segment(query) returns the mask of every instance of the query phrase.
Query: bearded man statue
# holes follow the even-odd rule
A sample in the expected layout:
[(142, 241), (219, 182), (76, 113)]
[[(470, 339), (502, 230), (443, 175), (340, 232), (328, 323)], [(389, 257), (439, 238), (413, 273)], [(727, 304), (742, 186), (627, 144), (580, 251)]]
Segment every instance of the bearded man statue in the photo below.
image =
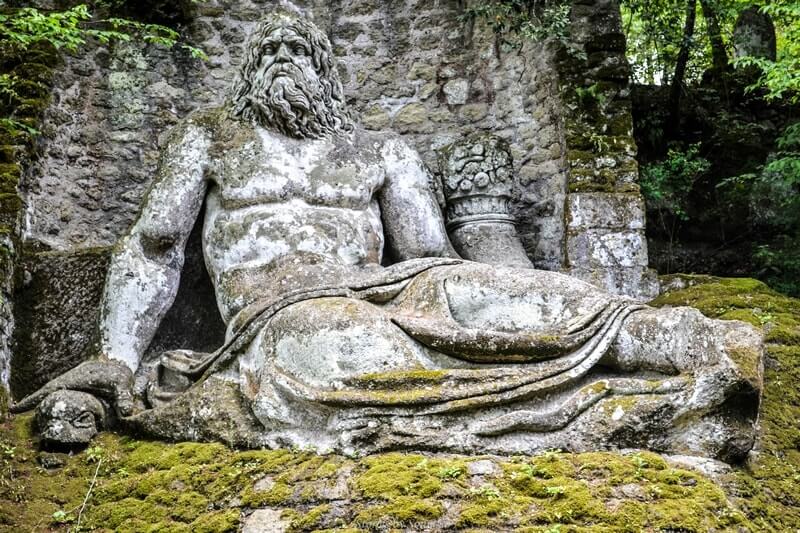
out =
[[(257, 29), (247, 50), (242, 72), (233, 89), (233, 114), (290, 137), (315, 139), (338, 132), (351, 132), (353, 128), (352, 119), (346, 110), (342, 87), (334, 70), (331, 50), (326, 37), (307, 21), (299, 18), (289, 22), (276, 17), (267, 19)], [(298, 62), (290, 60), (292, 56), (307, 56), (309, 61)]]
[[(545, 449), (587, 450), (615, 447), (640, 447), (733, 460), (741, 459), (753, 446), (761, 386), (762, 338), (749, 324), (709, 320), (688, 307), (656, 310), (558, 273), (534, 269), (518, 245), (511, 257), (471, 250), (481, 263), (461, 259), (451, 246), (427, 171), (417, 153), (395, 135), (370, 133), (352, 124), (327, 37), (312, 23), (284, 10), (270, 14), (255, 30), (229, 104), (193, 114), (173, 131), (137, 222), (116, 246), (107, 278), (100, 324), (101, 353), (15, 405), (18, 411), (41, 405), (38, 414), (50, 440), (60, 440), (52, 422), (64, 412), (79, 429), (68, 436), (94, 434), (85, 424), (98, 409), (97, 397), (109, 412), (97, 423), (168, 439), (221, 440), (239, 446), (307, 446), (343, 452), (368, 452), (393, 448), (475, 453), (527, 453)], [(225, 344), (212, 354), (174, 350), (151, 362), (142, 358), (176, 293), (188, 235), (204, 205), (203, 252), (227, 333)], [(469, 220), (475, 192), (454, 194), (468, 185), (488, 190), (505, 187), (512, 167), (507, 157), (458, 147), (451, 163), (460, 174), (450, 189), (460, 203), (450, 223)], [(507, 216), (494, 223), (505, 239), (517, 238)], [(60, 411), (46, 398), (58, 393), (62, 403), (88, 403)], [(469, 228), (490, 242), (492, 227)], [(500, 151), (502, 142), (485, 145)]]

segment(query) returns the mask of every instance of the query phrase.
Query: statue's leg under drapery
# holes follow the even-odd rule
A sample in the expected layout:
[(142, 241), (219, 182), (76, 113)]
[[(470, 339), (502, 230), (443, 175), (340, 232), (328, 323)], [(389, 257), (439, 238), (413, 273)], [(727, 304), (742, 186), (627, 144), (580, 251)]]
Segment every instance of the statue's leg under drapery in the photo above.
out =
[[(416, 277), (395, 299), (379, 304), (347, 298), (319, 298), (292, 305), (275, 316), (238, 363), (244, 391), (259, 419), (275, 428), (318, 428), (333, 425), (347, 427), (343, 419), (409, 425), (422, 423), (421, 435), (433, 426), (470, 435), (476, 439), (496, 439), (499, 450), (513, 450), (519, 444), (506, 445), (510, 435), (547, 433), (551, 436), (521, 447), (569, 446), (569, 433), (595, 430), (580, 424), (589, 417), (598, 417), (614, 395), (630, 398), (646, 398), (643, 407), (628, 409), (662, 433), (673, 422), (696, 428), (685, 433), (714, 431), (718, 436), (753, 423), (760, 385), (760, 341), (752, 328), (743, 324), (712, 321), (693, 310), (640, 308), (577, 280), (556, 273), (493, 268), (471, 263), (432, 269)], [(599, 441), (636, 444), (636, 438), (608, 428)], [(507, 347), (523, 347), (524, 341), (540, 346), (520, 355)], [(412, 436), (386, 440), (387, 446), (414, 443)], [(696, 424), (693, 415), (719, 413)], [(627, 412), (618, 405), (606, 419)], [(450, 447), (456, 449), (469, 447), (462, 441)], [(475, 338), (488, 345), (476, 350)], [(472, 355), (459, 356), (459, 346)], [(499, 355), (492, 362), (493, 347)], [(415, 433), (406, 427), (400, 433)], [(576, 438), (575, 447), (585, 446)]]

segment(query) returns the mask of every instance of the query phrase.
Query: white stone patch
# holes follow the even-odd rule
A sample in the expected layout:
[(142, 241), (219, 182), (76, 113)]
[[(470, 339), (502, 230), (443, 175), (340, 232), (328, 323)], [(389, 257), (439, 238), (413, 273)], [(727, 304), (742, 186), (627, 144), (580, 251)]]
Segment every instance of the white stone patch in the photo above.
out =
[(283, 533), (288, 531), (291, 522), (287, 519), (282, 518), (283, 511), (279, 509), (257, 509), (244, 519), (242, 526), (241, 533)]
[(409, 363), (393, 341), (386, 335), (376, 335), (374, 329), (359, 324), (343, 330), (319, 329), (310, 335), (296, 336), (286, 332), (275, 345), (276, 363), (284, 370), (293, 375), (300, 377), (304, 382), (323, 387), (333, 387), (341, 378), (372, 372), (382, 372), (409, 368)]
[(443, 87), (443, 91), (445, 95), (448, 104), (453, 105), (462, 105), (467, 102), (469, 91), (469, 80), (459, 78), (448, 81)]
[(611, 417), (613, 421), (618, 421), (622, 419), (625, 414), (624, 410), (621, 406), (617, 406), (613, 413)]

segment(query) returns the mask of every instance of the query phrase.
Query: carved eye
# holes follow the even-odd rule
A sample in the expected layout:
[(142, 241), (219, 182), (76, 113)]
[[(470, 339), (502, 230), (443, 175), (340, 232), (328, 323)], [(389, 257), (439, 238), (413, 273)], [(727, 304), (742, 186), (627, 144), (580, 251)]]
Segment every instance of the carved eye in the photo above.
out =
[(93, 414), (89, 412), (85, 412), (80, 415), (72, 422), (75, 427), (90, 427), (94, 426), (94, 422), (95, 422)]
[(275, 55), (277, 52), (277, 47), (273, 44), (268, 44), (264, 46), (263, 53), (265, 55)]
[(302, 56), (308, 55), (307, 50), (305, 46), (300, 44), (296, 44), (293, 48), (293, 52), (295, 55)]

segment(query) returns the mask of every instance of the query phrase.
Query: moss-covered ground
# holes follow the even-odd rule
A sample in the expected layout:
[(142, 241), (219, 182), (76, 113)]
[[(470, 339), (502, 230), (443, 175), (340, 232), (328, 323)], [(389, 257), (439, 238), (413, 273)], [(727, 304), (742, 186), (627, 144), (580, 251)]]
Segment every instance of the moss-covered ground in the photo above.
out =
[(27, 415), (0, 424), (0, 531), (64, 531), (78, 529), (92, 531), (234, 531), (247, 521), (251, 509), (268, 507), (278, 510), (291, 531), (338, 530), (381, 531), (396, 528), (422, 530), (505, 530), (558, 532), (675, 531), (796, 531), (800, 526), (800, 300), (782, 297), (756, 281), (707, 278), (685, 278), (688, 288), (665, 293), (655, 305), (693, 305), (711, 317), (744, 319), (765, 329), (769, 354), (762, 418), (763, 438), (751, 461), (718, 484), (694, 471), (677, 468), (655, 453), (550, 453), (505, 458), (425, 455), (416, 453), (389, 453), (358, 458), (316, 454), (305, 450), (237, 451), (218, 444), (171, 444), (137, 440), (112, 434), (101, 434), (88, 450), (72, 455), (38, 452)]
[(686, 288), (665, 293), (655, 301), (655, 305), (689, 305), (697, 308), (706, 315), (713, 318), (742, 320), (764, 329), (767, 346), (765, 369), (765, 387), (760, 416), (762, 435), (756, 451), (746, 466), (736, 473), (729, 490), (736, 504), (747, 513), (758, 531), (800, 531), (800, 300), (776, 293), (760, 282), (752, 279), (729, 279), (704, 276), (678, 276), (671, 279)]

